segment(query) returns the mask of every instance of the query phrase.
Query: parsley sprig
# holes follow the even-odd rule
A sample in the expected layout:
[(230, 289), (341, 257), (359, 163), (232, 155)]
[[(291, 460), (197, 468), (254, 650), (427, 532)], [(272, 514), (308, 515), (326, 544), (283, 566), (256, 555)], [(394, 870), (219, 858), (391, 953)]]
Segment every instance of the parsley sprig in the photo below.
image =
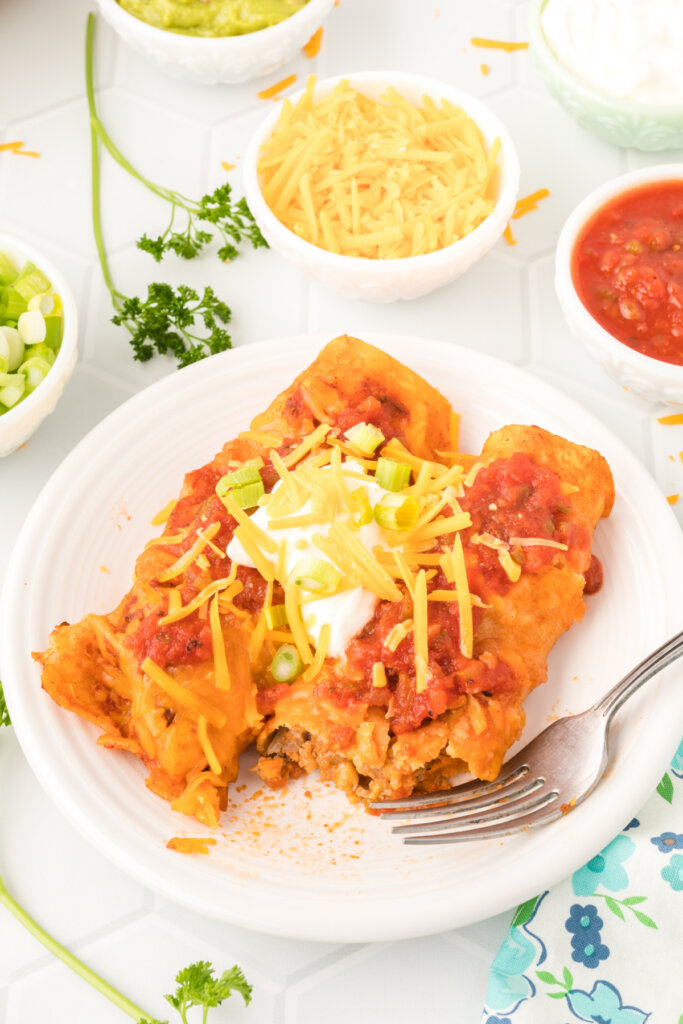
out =
[(185, 259), (195, 258), (215, 238), (219, 241), (218, 256), (223, 261), (236, 259), (240, 243), (249, 243), (255, 248), (268, 247), (244, 199), (233, 202), (230, 185), (226, 183), (197, 201), (150, 181), (131, 164), (109, 136), (97, 112), (94, 87), (94, 47), (95, 15), (88, 14), (86, 35), (86, 88), (90, 115), (93, 231), (102, 272), (115, 312), (113, 322), (128, 329), (135, 360), (148, 361), (155, 353), (175, 355), (179, 367), (232, 347), (231, 337), (224, 325), (230, 321), (231, 312), (228, 306), (218, 299), (211, 288), (205, 288), (201, 298), (195, 290), (183, 285), (175, 289), (171, 285), (156, 283), (149, 285), (146, 298), (128, 297), (115, 286), (104, 246), (100, 208), (100, 145), (129, 174), (148, 190), (171, 205), (171, 215), (166, 230), (155, 239), (144, 234), (137, 244), (158, 262), (170, 251)]
[(11, 722), (5, 699), (1, 680), (0, 683), (0, 727), (5, 726), (10, 726)]

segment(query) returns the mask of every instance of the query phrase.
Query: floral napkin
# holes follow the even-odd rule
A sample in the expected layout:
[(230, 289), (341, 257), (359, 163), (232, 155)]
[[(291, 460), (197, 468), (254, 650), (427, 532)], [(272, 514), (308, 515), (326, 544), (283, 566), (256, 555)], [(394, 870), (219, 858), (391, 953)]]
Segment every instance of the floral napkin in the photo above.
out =
[(605, 1024), (683, 1024), (683, 740), (664, 776), (646, 806), (609, 845), (565, 881), (519, 906), (507, 935), (491, 966), (482, 1024), (573, 1024), (577, 1021)]

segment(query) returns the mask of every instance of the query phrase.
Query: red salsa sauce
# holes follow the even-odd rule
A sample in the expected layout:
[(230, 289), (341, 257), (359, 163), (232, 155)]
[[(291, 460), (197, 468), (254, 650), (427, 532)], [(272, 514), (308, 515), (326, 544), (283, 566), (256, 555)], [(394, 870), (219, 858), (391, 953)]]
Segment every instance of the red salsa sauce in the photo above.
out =
[(576, 242), (572, 256), (572, 280), (582, 303), (601, 326), (621, 342), (642, 354), (676, 365), (683, 365), (683, 181), (660, 181), (624, 193), (603, 206), (586, 225)]

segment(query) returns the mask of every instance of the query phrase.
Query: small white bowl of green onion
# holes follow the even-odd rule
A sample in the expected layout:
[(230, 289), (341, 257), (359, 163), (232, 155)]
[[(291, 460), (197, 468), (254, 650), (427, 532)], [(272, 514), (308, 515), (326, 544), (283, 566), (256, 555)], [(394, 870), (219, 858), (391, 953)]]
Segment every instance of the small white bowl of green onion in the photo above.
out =
[(14, 237), (0, 234), (0, 457), (6, 456), (23, 444), (54, 409), (74, 368), (77, 357), (77, 309), (71, 290), (59, 270), (29, 245)]

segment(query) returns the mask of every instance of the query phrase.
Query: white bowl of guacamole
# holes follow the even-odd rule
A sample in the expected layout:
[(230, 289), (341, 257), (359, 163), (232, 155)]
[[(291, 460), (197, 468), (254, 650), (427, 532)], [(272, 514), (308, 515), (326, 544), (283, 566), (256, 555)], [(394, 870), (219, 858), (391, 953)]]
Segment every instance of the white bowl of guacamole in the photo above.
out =
[(269, 74), (296, 55), (316, 30), (333, 5), (335, 0), (98, 0), (102, 15), (127, 44), (158, 63), (170, 74), (205, 83), (235, 83)]

